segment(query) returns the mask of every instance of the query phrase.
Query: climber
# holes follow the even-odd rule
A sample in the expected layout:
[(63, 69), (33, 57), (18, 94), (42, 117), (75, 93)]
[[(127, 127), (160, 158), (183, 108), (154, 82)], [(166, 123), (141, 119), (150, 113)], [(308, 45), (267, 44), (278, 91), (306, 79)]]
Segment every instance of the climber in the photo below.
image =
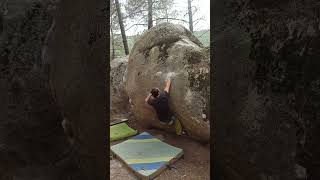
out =
[(145, 102), (152, 106), (155, 110), (158, 118), (162, 124), (169, 125), (173, 125), (171, 124), (175, 123), (176, 134), (180, 135), (185, 133), (182, 129), (180, 122), (178, 119), (176, 119), (169, 107), (169, 92), (171, 83), (171, 79), (170, 74), (167, 78), (165, 87), (163, 92), (160, 92), (159, 88), (152, 88), (149, 94), (145, 100)]

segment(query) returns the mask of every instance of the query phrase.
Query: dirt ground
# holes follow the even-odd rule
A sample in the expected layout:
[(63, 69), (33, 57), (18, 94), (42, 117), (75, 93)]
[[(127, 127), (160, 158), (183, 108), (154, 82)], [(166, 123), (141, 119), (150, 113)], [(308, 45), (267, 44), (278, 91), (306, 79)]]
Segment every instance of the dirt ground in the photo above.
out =
[[(187, 137), (177, 136), (177, 135), (154, 129), (150, 130), (142, 129), (136, 124), (131, 120), (128, 124), (132, 127), (136, 129), (140, 132), (146, 131), (162, 140), (167, 143), (174, 146), (178, 147), (184, 150), (184, 157), (180, 159), (171, 165), (171, 169), (167, 169), (154, 179), (156, 180), (180, 179), (189, 180), (210, 180), (210, 149), (209, 145), (204, 145), (197, 142)], [(117, 159), (112, 158), (110, 161), (110, 179), (115, 180), (137, 180), (138, 178), (128, 169), (126, 165)], [(110, 145), (116, 144), (115, 142)]]

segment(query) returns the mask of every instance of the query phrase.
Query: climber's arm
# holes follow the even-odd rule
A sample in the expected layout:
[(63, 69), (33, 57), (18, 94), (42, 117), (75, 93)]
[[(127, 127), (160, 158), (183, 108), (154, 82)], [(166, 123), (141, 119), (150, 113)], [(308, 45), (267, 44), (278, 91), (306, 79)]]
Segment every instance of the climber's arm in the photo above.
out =
[(166, 82), (166, 86), (164, 90), (165, 91), (168, 93), (169, 93), (171, 83), (171, 79), (168, 79)]
[(149, 95), (146, 97), (145, 102), (147, 102), (147, 104), (152, 94), (150, 92)]

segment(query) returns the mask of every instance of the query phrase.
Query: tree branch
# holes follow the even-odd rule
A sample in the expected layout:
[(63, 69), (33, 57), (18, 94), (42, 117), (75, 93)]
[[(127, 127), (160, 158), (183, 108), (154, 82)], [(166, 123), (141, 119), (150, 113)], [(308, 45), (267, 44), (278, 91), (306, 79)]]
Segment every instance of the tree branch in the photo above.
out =
[(167, 20), (165, 19), (175, 20), (182, 21), (186, 23), (187, 23), (189, 22), (183, 19), (175, 18), (171, 18), (167, 17), (169, 18), (158, 18), (152, 21), (163, 20), (163, 19)]
[(133, 12), (124, 17), (125, 18), (127, 18), (134, 15), (138, 14), (142, 12), (147, 12), (148, 10), (143, 9), (135, 12)]
[(147, 26), (147, 24), (143, 24), (137, 23), (138, 24), (134, 24), (125, 30), (127, 31), (133, 27), (136, 26), (140, 25), (143, 26)]
[[(138, 7), (135, 7), (136, 10), (141, 8), (143, 5), (147, 4), (147, 2), (146, 1), (142, 1), (139, 5), (136, 6)], [(132, 14), (135, 14), (137, 12), (133, 11)], [(146, 10), (142, 10), (140, 11), (144, 11)], [(130, 16), (129, 14), (127, 17)]]
[(201, 37), (209, 31), (210, 30), (206, 30), (205, 32), (198, 37), (199, 39)]

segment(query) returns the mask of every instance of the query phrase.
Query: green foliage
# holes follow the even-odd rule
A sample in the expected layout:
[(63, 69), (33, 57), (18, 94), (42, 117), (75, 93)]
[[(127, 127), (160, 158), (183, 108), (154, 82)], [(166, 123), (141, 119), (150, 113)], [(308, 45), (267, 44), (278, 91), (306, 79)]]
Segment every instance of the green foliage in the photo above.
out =
[(195, 31), (193, 34), (200, 40), (200, 41), (203, 45), (207, 47), (210, 46), (210, 29), (206, 30)]

